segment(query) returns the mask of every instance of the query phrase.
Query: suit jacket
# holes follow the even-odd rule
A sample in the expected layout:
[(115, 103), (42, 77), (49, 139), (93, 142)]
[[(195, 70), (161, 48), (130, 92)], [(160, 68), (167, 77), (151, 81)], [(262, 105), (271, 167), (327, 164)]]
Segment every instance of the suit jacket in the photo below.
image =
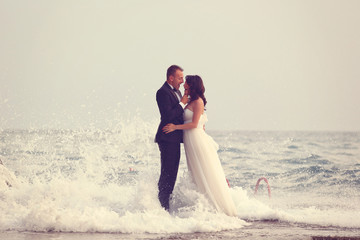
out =
[(166, 134), (162, 131), (162, 128), (169, 123), (172, 123), (176, 125), (183, 124), (183, 114), (184, 110), (180, 104), (175, 92), (169, 85), (166, 81), (161, 88), (157, 91), (156, 95), (156, 99), (159, 110), (160, 111), (161, 119), (155, 138), (155, 142), (183, 142), (183, 130), (176, 130), (170, 133)]

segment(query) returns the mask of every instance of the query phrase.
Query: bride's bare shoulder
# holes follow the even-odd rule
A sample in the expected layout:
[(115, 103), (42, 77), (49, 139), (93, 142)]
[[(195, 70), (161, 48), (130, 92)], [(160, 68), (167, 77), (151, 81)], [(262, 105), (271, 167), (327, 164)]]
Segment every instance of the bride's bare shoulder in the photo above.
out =
[(204, 102), (202, 98), (199, 98), (193, 102), (194, 104), (195, 105), (200, 106), (204, 106)]
[(194, 101), (193, 102), (193, 109), (201, 112), (201, 115), (204, 111), (204, 103), (202, 99), (200, 98)]

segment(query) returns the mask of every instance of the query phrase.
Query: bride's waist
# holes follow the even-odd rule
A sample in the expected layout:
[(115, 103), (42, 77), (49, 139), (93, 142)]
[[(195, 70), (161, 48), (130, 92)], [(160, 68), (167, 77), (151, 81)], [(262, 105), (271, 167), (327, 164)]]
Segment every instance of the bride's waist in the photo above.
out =
[[(199, 129), (203, 129), (203, 124), (199, 124), (196, 128), (189, 129), (187, 130)], [(184, 125), (185, 124), (193, 121), (184, 121)]]

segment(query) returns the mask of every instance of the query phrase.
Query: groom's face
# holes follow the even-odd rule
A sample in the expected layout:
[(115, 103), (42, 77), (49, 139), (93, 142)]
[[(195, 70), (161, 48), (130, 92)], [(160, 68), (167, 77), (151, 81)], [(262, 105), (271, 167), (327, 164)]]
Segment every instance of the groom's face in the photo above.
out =
[(170, 76), (171, 81), (172, 79), (172, 83), (171, 85), (177, 90), (179, 90), (180, 86), (184, 81), (183, 72), (180, 70), (176, 70), (175, 74), (172, 76)]

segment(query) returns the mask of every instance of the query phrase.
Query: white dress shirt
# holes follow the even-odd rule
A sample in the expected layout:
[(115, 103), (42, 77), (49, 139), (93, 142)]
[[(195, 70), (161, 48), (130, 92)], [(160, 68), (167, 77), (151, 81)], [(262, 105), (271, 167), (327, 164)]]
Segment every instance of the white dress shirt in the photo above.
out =
[(181, 98), (179, 94), (175, 91), (174, 92), (174, 87), (168, 83), (167, 84), (169, 85), (176, 95), (179, 101), (179, 103), (183, 109), (185, 108), (185, 104), (181, 102)]

